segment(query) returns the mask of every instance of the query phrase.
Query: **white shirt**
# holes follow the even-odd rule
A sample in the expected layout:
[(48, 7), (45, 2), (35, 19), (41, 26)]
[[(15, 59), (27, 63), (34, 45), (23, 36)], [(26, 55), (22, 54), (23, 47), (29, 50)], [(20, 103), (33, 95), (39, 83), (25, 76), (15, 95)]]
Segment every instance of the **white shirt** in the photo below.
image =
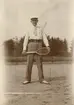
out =
[(25, 36), (24, 43), (23, 51), (24, 50), (26, 50), (28, 43), (28, 42), (30, 39), (34, 39), (37, 40), (42, 39), (45, 45), (45, 46), (49, 46), (48, 40), (46, 34), (44, 33), (42, 28), (38, 26), (34, 27), (33, 25)]

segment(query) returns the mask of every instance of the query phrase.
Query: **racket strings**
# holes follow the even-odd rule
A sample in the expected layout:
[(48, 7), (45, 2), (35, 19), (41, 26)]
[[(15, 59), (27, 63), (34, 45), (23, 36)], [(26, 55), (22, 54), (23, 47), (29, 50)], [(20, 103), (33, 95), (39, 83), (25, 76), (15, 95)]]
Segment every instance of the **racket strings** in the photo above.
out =
[(40, 55), (47, 55), (48, 53), (48, 52), (47, 48), (42, 48), (38, 50), (37, 49), (37, 53)]

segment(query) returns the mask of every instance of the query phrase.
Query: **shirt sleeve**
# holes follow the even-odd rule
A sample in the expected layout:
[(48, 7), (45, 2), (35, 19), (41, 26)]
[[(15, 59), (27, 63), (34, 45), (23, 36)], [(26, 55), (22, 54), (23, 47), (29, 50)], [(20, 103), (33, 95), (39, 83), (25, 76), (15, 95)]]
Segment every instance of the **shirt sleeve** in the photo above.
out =
[(49, 43), (47, 37), (45, 33), (43, 33), (43, 41), (46, 47), (50, 46), (49, 45)]
[(24, 43), (23, 46), (23, 50), (26, 50), (28, 43), (29, 37), (29, 33), (25, 35)]

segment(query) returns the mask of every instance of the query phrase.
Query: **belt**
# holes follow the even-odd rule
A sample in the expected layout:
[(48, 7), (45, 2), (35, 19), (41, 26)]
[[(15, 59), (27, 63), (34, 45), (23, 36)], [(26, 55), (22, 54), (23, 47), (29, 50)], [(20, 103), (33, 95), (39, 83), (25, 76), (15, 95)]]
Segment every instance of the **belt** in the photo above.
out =
[(30, 39), (29, 42), (42, 42), (42, 39)]

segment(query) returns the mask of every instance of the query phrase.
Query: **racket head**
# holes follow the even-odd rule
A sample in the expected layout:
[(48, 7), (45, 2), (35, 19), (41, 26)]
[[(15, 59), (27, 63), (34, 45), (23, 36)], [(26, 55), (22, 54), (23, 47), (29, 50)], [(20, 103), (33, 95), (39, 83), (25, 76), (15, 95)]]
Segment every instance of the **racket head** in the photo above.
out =
[(49, 50), (45, 47), (41, 47), (43, 48), (38, 49), (36, 53), (39, 55), (48, 55), (50, 51), (51, 50)]

